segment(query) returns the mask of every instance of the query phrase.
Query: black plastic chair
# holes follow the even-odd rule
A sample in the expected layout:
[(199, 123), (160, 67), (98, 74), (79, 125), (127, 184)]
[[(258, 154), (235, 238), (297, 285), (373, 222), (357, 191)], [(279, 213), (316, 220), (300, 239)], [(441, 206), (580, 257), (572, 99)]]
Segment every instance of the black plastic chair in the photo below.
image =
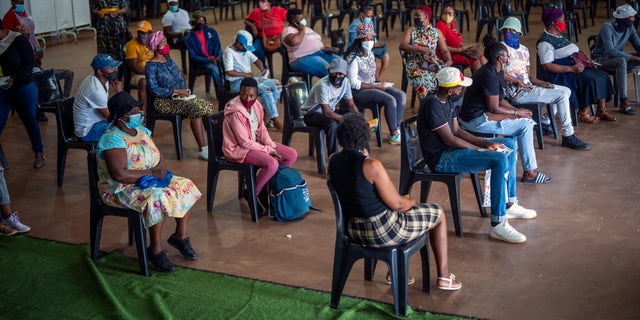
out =
[[(546, 105), (542, 103), (529, 103), (525, 104), (511, 104), (516, 108), (524, 108), (532, 111), (532, 118), (537, 124), (533, 127), (536, 134), (539, 149), (544, 150), (544, 142), (542, 128), (541, 124), (541, 119), (542, 107)], [(552, 108), (547, 105), (548, 111), (548, 115), (551, 122), (552, 129), (555, 133), (554, 126), (555, 128), (555, 118), (552, 112)]]
[(346, 47), (346, 38), (344, 33), (344, 29), (340, 28), (341, 29), (332, 30), (330, 31), (331, 47), (338, 48), (338, 52), (336, 54), (342, 56), (345, 52), (347, 48)]
[[(462, 237), (463, 235), (461, 223), (460, 204), (460, 182), (466, 173), (439, 173), (430, 171), (422, 155), (417, 127), (417, 114), (405, 120), (401, 124), (401, 163), (399, 189), (400, 195), (410, 194), (412, 185), (417, 182), (421, 182), (420, 202), (426, 202), (429, 194), (432, 182), (441, 182), (446, 184), (449, 192), (449, 197), (456, 235)], [(475, 193), (478, 206), (482, 217), (487, 217), (485, 208), (482, 206), (483, 202), (480, 184), (476, 173), (470, 173), (471, 180)]]
[[(539, 59), (539, 57), (536, 52), (536, 78), (543, 81), (552, 82), (549, 78), (545, 77), (543, 69)], [(572, 125), (577, 128), (579, 122), (578, 121), (577, 114), (578, 110), (578, 106), (571, 104), (570, 109), (571, 107), (570, 113), (571, 111)], [(553, 120), (552, 123), (552, 128), (554, 132), (554, 137), (556, 138), (558, 137), (557, 128), (556, 130)]]
[[(382, 127), (382, 120), (380, 116), (381, 112), (381, 106), (377, 103), (370, 103), (366, 104), (360, 103), (354, 100), (354, 102), (358, 108), (359, 111), (364, 114), (364, 110), (370, 110), (373, 119), (378, 119), (377, 126), (375, 130), (376, 141), (379, 148), (383, 148), (383, 142), (381, 129)], [(348, 110), (348, 108), (345, 101), (341, 99), (340, 104), (340, 108), (343, 109)]]
[[(192, 59), (189, 54), (189, 60), (188, 83), (188, 88), (194, 93), (195, 81), (198, 76), (205, 76), (205, 91), (208, 95), (211, 90), (211, 84), (212, 78), (211, 73), (207, 69), (200, 67), (198, 63)], [(219, 61), (222, 57), (218, 57)]]
[(128, 65), (127, 61), (123, 61), (122, 65), (123, 67), (123, 88), (125, 92), (130, 93), (131, 90), (138, 90), (138, 86), (137, 85), (133, 85), (131, 84), (132, 72), (129, 66)]
[(322, 4), (322, 0), (309, 0), (311, 8), (311, 17), (310, 28), (313, 29), (317, 21), (321, 21), (321, 34), (327, 31), (327, 36), (331, 28), (331, 21), (336, 20), (340, 26), (341, 23), (339, 15), (335, 15), (331, 13), (327, 13)]
[(480, 0), (477, 9), (478, 15), (476, 31), (476, 42), (480, 41), (480, 35), (485, 24), (487, 25), (487, 33), (493, 33), (493, 27), (495, 26), (498, 40), (499, 38), (499, 34), (498, 30), (500, 25), (501, 18), (493, 16), (492, 11), (492, 7), (489, 6), (492, 5), (491, 0)]
[(257, 169), (252, 165), (227, 161), (224, 156), (222, 150), (222, 138), (223, 136), (222, 127), (224, 119), (224, 112), (222, 111), (207, 117), (207, 134), (209, 150), (207, 173), (207, 212), (213, 211), (213, 205), (220, 171), (225, 170), (229, 170), (238, 172), (238, 193), (239, 197), (245, 196), (250, 208), (252, 220), (258, 224), (259, 218), (259, 212), (255, 193), (256, 187), (256, 173)]
[[(345, 16), (349, 15), (349, 24), (357, 17), (359, 13), (357, 1), (355, 0), (337, 0), (339, 10), (339, 14), (338, 25), (341, 26)], [(354, 3), (356, 4), (354, 7)]]
[(576, 12), (577, 10), (581, 10), (583, 14), (583, 24), (584, 28), (588, 28), (587, 21), (587, 10), (589, 10), (589, 14), (591, 19), (592, 25), (593, 26), (595, 26), (593, 7), (589, 5), (584, 4), (582, 6), (578, 0), (566, 0), (566, 10), (573, 13), (577, 14)]
[(394, 300), (395, 314), (402, 317), (406, 316), (408, 281), (408, 272), (409, 258), (419, 251), (421, 256), (422, 282), (422, 289), (424, 293), (430, 291), (430, 275), (428, 235), (426, 234), (411, 242), (397, 246), (380, 248), (365, 247), (355, 243), (348, 237), (345, 225), (347, 221), (344, 218), (339, 198), (332, 184), (331, 180), (327, 180), (327, 185), (333, 201), (336, 218), (336, 240), (335, 245), (330, 306), (336, 310), (339, 306), (341, 295), (352, 267), (357, 260), (364, 259), (364, 277), (366, 281), (372, 281), (377, 261), (381, 260), (387, 264), (391, 278), (391, 284)]
[(401, 31), (404, 31), (405, 26), (407, 23), (408, 17), (406, 14), (406, 10), (403, 9), (400, 0), (383, 0), (383, 10), (384, 8), (383, 14), (390, 19), (391, 28), (393, 29), (396, 18), (400, 20)]
[(75, 136), (74, 130), (73, 113), (74, 96), (55, 101), (56, 111), (56, 124), (58, 136), (57, 139), (57, 183), (58, 187), (62, 187), (68, 149), (82, 149), (89, 152), (95, 150), (98, 142), (86, 142)]
[(224, 65), (222, 59), (217, 59), (217, 67), (219, 70), (219, 74), (221, 75), (221, 79), (220, 83), (215, 85), (215, 89), (218, 105), (218, 111), (223, 111), (226, 104), (233, 98), (240, 93), (232, 93), (230, 87), (229, 83), (225, 77)]
[(512, 6), (510, 0), (501, 0), (501, 5), (500, 5), (502, 17), (514, 17), (519, 18), (523, 26), (522, 34), (525, 35), (529, 31), (529, 27), (527, 13), (524, 11), (514, 11)]
[[(219, 2), (218, 0), (219, 12), (220, 19), (222, 22), (223, 16), (223, 10), (224, 8), (225, 15), (224, 19), (228, 19), (229, 8), (231, 8), (232, 16), (232, 20), (235, 20), (235, 6), (240, 5), (240, 9), (242, 13), (242, 5), (247, 1), (243, 0), (220, 0)], [(214, 16), (215, 14), (215, 9), (214, 11)], [(247, 6), (248, 8), (248, 3)]]
[(325, 132), (319, 128), (306, 126), (301, 113), (301, 109), (308, 97), (308, 89), (303, 81), (287, 85), (283, 88), (284, 106), (284, 120), (282, 138), (282, 143), (290, 147), (293, 134), (296, 132), (304, 132), (309, 134), (309, 156), (313, 156), (315, 147), (316, 155), (317, 169), (318, 173), (323, 174), (326, 172)]
[(91, 259), (95, 265), (97, 262), (103, 221), (105, 216), (116, 216), (128, 218), (129, 245), (132, 245), (135, 239), (140, 269), (140, 273), (145, 276), (149, 276), (147, 257), (146, 232), (142, 219), (141, 213), (131, 209), (112, 207), (105, 204), (102, 200), (99, 193), (98, 184), (99, 179), (98, 175), (97, 156), (95, 150), (88, 153), (87, 159), (89, 180), (90, 202), (90, 243)]
[(289, 60), (287, 49), (282, 45), (280, 52), (283, 58), (282, 65), (281, 83), (284, 85), (288, 84), (289, 78), (293, 77), (297, 77), (302, 79), (302, 81), (306, 83), (308, 91), (310, 90), (312, 85), (312, 77), (313, 77), (310, 73), (300, 72), (294, 71), (290, 69)]
[(174, 142), (176, 150), (176, 155), (178, 160), (183, 160), (182, 137), (181, 135), (182, 131), (182, 124), (183, 116), (180, 114), (170, 113), (172, 114), (164, 114), (158, 113), (155, 109), (154, 105), (156, 97), (153, 94), (151, 88), (147, 85), (147, 98), (148, 106), (146, 116), (146, 126), (151, 132), (153, 136), (155, 126), (155, 122), (159, 120), (169, 121), (172, 125), (174, 138)]
[[(187, 75), (188, 73), (187, 62), (187, 55), (188, 49), (185, 43), (183, 38), (183, 40), (179, 40), (174, 38), (175, 39), (171, 39), (170, 48), (172, 50), (177, 50), (180, 52), (182, 71), (183, 74)], [(186, 35), (182, 37), (185, 39)]]

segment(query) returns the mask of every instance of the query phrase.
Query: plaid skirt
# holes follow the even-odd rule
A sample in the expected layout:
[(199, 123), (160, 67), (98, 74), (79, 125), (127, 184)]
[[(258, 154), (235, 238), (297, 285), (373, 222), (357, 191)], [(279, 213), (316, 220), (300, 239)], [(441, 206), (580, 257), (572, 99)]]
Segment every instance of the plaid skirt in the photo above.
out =
[(420, 203), (405, 212), (400, 212), (388, 209), (381, 213), (372, 217), (364, 218), (353, 217), (348, 221), (347, 228), (347, 232), (352, 240), (364, 246), (373, 247), (384, 247), (393, 246), (413, 241), (424, 234), (433, 227), (437, 219), (442, 213), (442, 209), (438, 204), (432, 203)]

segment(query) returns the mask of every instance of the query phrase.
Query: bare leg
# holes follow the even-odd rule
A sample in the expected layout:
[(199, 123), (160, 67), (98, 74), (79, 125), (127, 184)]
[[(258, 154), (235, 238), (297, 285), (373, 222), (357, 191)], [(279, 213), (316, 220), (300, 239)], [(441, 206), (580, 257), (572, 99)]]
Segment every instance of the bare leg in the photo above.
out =
[(2, 217), (6, 218), (10, 216), (13, 212), (13, 211), (10, 204), (5, 204), (7, 205), (1, 205), (0, 208)]
[(182, 218), (176, 218), (176, 227), (174, 235), (179, 239), (182, 240), (187, 236), (188, 223), (189, 215), (190, 217), (190, 212), (189, 212)]
[(160, 245), (161, 241), (161, 233), (164, 220), (163, 220), (149, 228), (150, 240), (150, 251), (153, 255), (157, 255), (159, 253), (163, 250), (162, 246)]
[(384, 74), (387, 69), (389, 65), (389, 55), (387, 55), (381, 59), (376, 59), (376, 78), (377, 80), (384, 79)]
[(191, 128), (199, 148), (201, 148), (207, 145), (206, 142), (204, 131), (204, 126), (202, 118), (196, 118), (198, 119), (191, 120), (190, 123)]
[[(438, 277), (450, 278), (448, 266), (448, 244), (446, 220), (444, 217), (444, 213), (441, 209), (440, 215), (433, 228), (429, 232), (430, 242), (436, 263)], [(437, 284), (439, 286), (448, 286), (450, 282), (438, 279)], [(450, 284), (454, 287), (459, 286), (459, 281), (455, 280)]]

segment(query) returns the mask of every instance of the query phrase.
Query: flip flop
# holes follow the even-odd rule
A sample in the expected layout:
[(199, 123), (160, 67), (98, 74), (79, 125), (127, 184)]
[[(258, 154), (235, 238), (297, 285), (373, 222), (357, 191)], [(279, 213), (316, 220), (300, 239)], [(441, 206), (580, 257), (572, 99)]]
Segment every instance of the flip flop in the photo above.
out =
[(542, 184), (550, 183), (553, 180), (544, 174), (540, 172), (537, 172), (536, 176), (532, 179), (526, 179), (522, 178), (521, 181), (521, 182), (525, 183)]
[[(409, 277), (407, 283), (408, 286), (410, 286), (414, 284), (415, 282), (415, 278), (411, 277)], [(389, 285), (391, 285), (390, 275), (388, 273), (387, 276), (385, 279), (386, 283)]]
[(627, 115), (635, 115), (636, 113), (635, 109), (633, 107), (629, 106), (628, 106), (624, 108), (620, 108), (619, 112), (624, 114)]
[(448, 285), (446, 286), (438, 286), (439, 289), (444, 290), (450, 291), (454, 291), (458, 290), (462, 288), (462, 284), (460, 281), (458, 286), (453, 286), (453, 282), (457, 279), (456, 278), (454, 274), (450, 274), (450, 276), (448, 278), (444, 277), (438, 277), (438, 280), (447, 281), (448, 281)]

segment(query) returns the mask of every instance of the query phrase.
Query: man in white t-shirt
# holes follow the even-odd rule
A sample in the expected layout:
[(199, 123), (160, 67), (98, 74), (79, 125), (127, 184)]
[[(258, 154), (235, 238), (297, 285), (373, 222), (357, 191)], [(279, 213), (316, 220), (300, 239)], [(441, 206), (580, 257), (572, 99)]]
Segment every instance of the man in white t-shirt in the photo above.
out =
[[(338, 124), (344, 114), (348, 112), (359, 112), (353, 100), (349, 80), (346, 76), (348, 67), (346, 61), (341, 58), (336, 58), (330, 62), (329, 74), (316, 82), (313, 86), (305, 103), (302, 108), (304, 114), (304, 121), (307, 126), (320, 128), (324, 130), (326, 137), (327, 151), (330, 156), (337, 151), (337, 147), (336, 132)], [(348, 110), (336, 110), (336, 106), (343, 98), (348, 107)]]
[(184, 37), (191, 28), (189, 14), (186, 10), (179, 8), (179, 0), (167, 0), (168, 10), (164, 15), (162, 19), (163, 32), (169, 41), (171, 46), (179, 48), (181, 46), (185, 48)]
[(99, 54), (94, 57), (91, 65), (95, 73), (89, 75), (83, 80), (76, 93), (73, 109), (75, 135), (85, 141), (98, 141), (110, 124), (105, 120), (109, 117), (109, 112), (107, 106), (110, 85), (114, 87), (115, 91), (119, 92), (123, 91), (122, 84), (118, 79), (118, 68), (122, 62), (116, 60), (106, 54)]

